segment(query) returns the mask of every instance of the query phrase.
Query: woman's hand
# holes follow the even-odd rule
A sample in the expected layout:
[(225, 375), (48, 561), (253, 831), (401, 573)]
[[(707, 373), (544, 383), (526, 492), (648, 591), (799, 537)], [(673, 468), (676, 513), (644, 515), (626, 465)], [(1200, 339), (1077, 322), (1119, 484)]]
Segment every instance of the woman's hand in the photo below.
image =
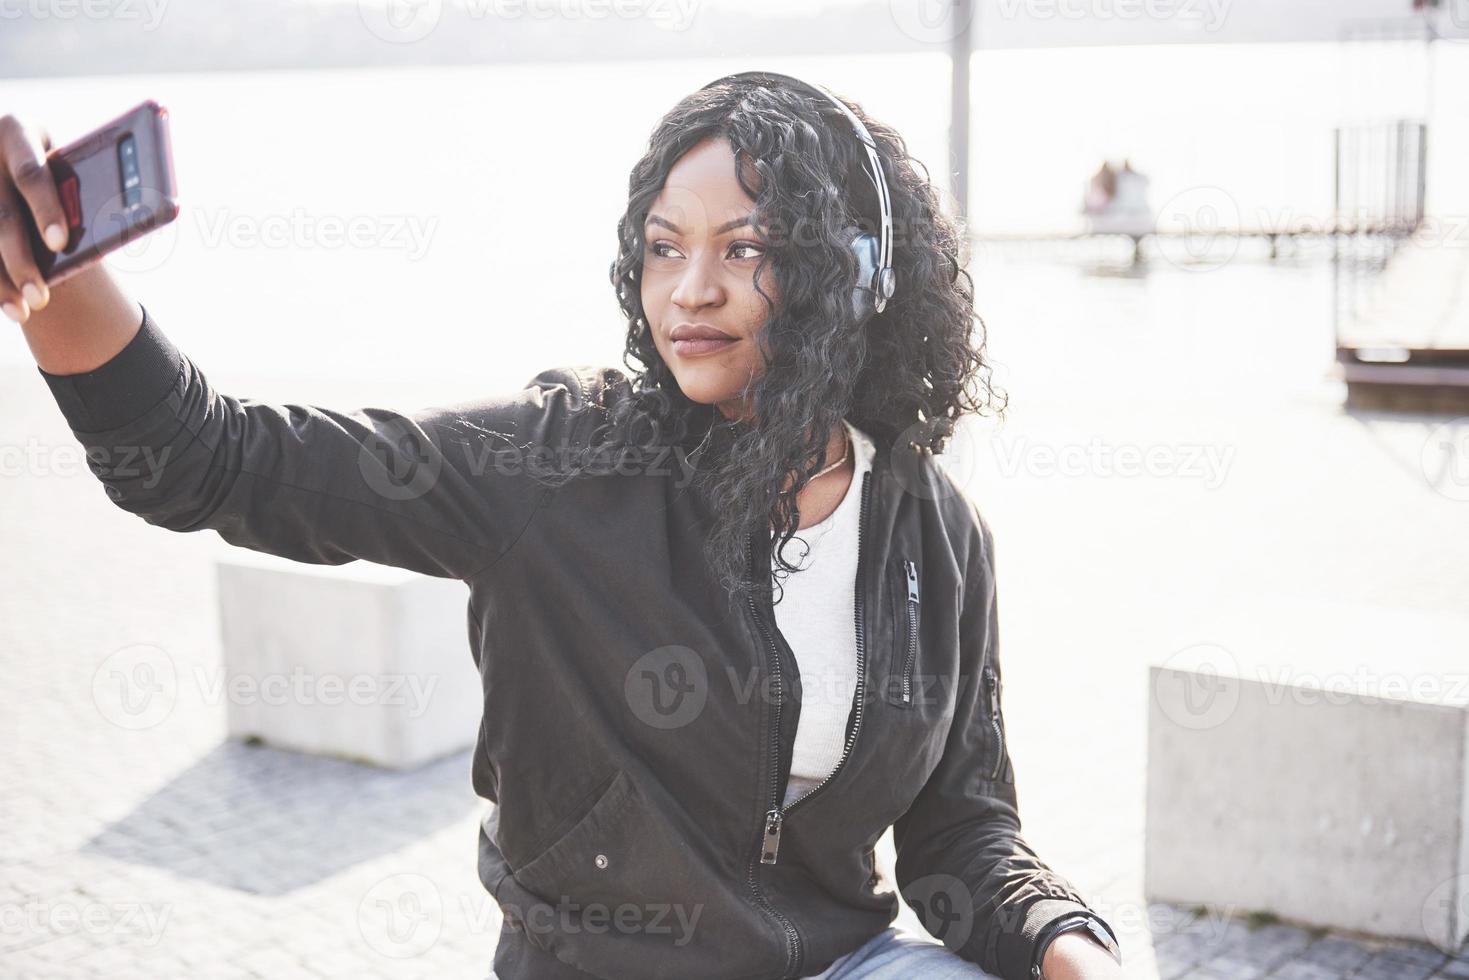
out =
[(1068, 931), (1056, 936), (1047, 947), (1041, 965), (1043, 980), (1122, 980), (1125, 976), (1121, 967), (1109, 952), (1096, 942), (1076, 931)]
[(58, 251), (66, 245), (65, 218), (52, 173), (45, 162), (45, 154), (50, 148), (50, 138), (41, 131), (26, 127), (14, 115), (0, 116), (0, 309), (15, 322), (24, 323), (32, 311), (46, 307), (50, 300), (50, 290), (39, 272), (28, 234), (28, 224), (32, 222), (41, 229), (47, 246)]
[(24, 126), (14, 115), (0, 115), (0, 311), (21, 325), (38, 367), (52, 374), (65, 375), (92, 371), (115, 355), (135, 336), (142, 323), (142, 308), (124, 293), (99, 260), (51, 289), (40, 274), (33, 252), (28, 225), (41, 229), (46, 246), (58, 251), (67, 244), (66, 220), (53, 175), (45, 160), (51, 141), (44, 131)]

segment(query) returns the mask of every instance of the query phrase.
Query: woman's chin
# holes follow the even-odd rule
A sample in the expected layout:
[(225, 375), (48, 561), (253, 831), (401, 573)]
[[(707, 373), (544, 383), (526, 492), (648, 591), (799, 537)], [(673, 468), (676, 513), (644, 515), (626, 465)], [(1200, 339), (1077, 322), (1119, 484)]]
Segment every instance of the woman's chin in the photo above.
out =
[(727, 369), (711, 368), (696, 368), (682, 367), (675, 369), (673, 373), (683, 394), (692, 401), (704, 405), (716, 405), (729, 402), (740, 396), (740, 387), (731, 383), (732, 372)]

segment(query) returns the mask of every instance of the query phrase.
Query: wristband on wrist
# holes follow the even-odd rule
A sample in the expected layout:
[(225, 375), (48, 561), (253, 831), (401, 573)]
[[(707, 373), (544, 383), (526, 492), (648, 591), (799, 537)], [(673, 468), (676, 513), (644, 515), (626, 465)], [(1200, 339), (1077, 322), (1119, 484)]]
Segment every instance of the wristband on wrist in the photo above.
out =
[(1046, 951), (1053, 940), (1062, 933), (1075, 930), (1080, 930), (1100, 946), (1108, 951), (1120, 966), (1122, 959), (1119, 948), (1106, 926), (1093, 913), (1077, 912), (1060, 918), (1046, 928), (1037, 940), (1035, 955), (1031, 971), (1032, 980), (1044, 980), (1041, 967)]

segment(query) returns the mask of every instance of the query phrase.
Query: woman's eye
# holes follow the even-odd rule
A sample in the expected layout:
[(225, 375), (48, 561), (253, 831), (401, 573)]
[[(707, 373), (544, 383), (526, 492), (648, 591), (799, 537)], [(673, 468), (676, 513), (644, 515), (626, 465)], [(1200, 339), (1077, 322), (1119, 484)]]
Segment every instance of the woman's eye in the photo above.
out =
[[(757, 258), (763, 254), (763, 247), (756, 243), (746, 242), (735, 242), (730, 247), (730, 257), (738, 259)], [(660, 258), (674, 256), (681, 256), (677, 249), (668, 242), (662, 240), (649, 243), (648, 252), (652, 255)]]

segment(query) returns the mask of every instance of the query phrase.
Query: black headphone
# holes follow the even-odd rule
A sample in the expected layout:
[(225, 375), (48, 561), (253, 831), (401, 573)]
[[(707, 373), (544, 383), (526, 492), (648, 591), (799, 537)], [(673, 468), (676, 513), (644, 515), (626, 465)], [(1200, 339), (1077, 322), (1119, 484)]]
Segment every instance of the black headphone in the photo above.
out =
[(866, 127), (845, 103), (824, 87), (786, 75), (763, 71), (751, 71), (724, 76), (706, 85), (702, 89), (733, 81), (753, 82), (768, 88), (786, 86), (807, 91), (834, 104), (849, 121), (857, 137), (865, 149), (870, 167), (864, 169), (874, 184), (881, 213), (881, 231), (879, 237), (855, 227), (848, 229), (852, 234), (849, 246), (858, 260), (858, 275), (852, 298), (853, 309), (858, 325), (864, 324), (872, 315), (882, 312), (895, 291), (896, 279), (891, 257), (893, 228), (890, 196), (874, 141)]

